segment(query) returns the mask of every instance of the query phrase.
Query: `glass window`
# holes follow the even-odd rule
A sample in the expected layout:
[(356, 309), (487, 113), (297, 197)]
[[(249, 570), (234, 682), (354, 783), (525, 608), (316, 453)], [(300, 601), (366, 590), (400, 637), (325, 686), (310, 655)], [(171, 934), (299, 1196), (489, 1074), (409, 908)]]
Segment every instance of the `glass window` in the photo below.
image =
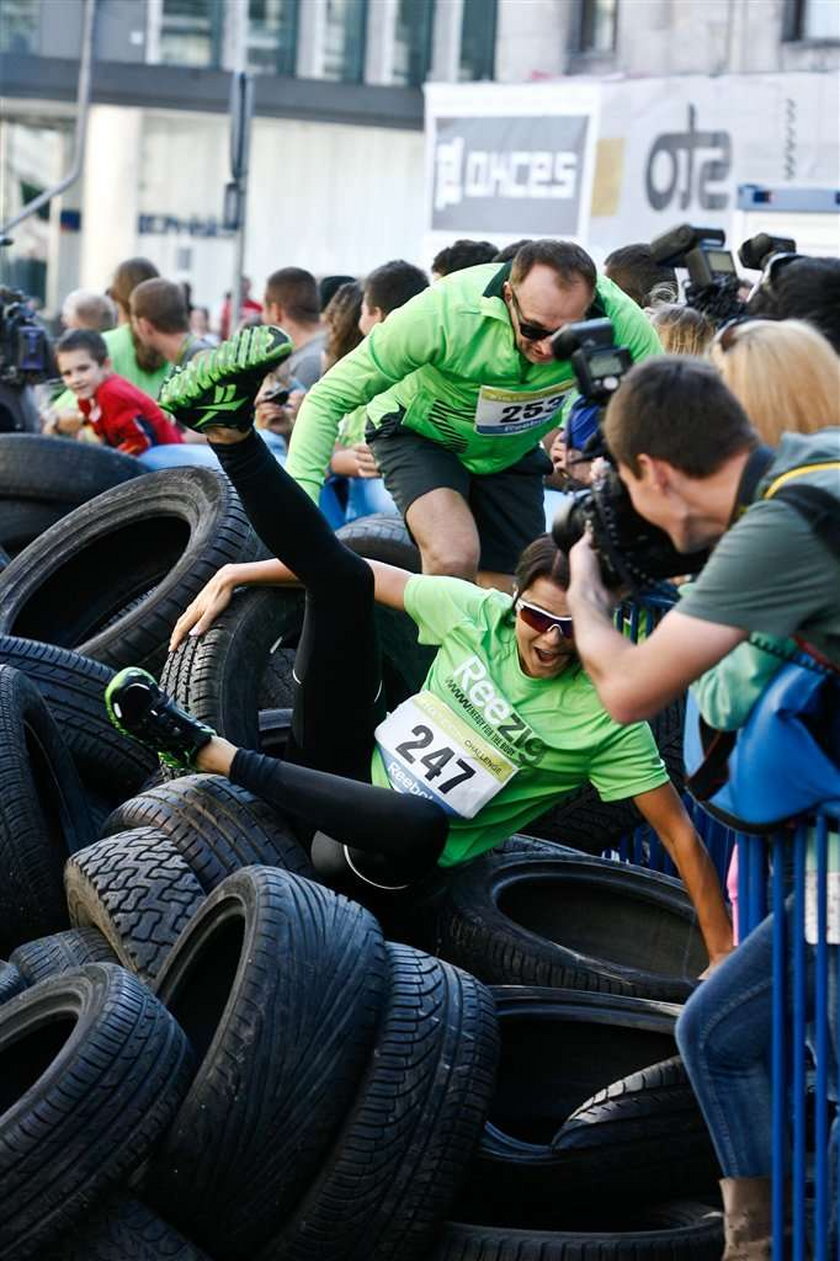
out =
[(223, 13), (223, 0), (163, 0), (160, 42), (161, 62), (169, 64), (218, 67)]
[(326, 0), (323, 75), (326, 79), (360, 83), (363, 79), (366, 31), (366, 0)]
[(793, 39), (823, 39), (840, 41), (840, 3), (836, 0), (793, 0), (793, 18), (791, 35)]
[(579, 51), (603, 54), (612, 52), (615, 48), (618, 0), (582, 0), (580, 26)]
[(295, 75), (299, 10), (299, 0), (249, 0), (248, 57), (249, 70), (256, 72)]
[(459, 81), (472, 81), (494, 79), (497, 0), (464, 0), (461, 30), (461, 47), (459, 71)]
[(37, 52), (39, 29), (39, 14), (40, 0), (0, 0), (0, 51), (21, 54), (33, 54)]
[(419, 86), (425, 82), (431, 61), (432, 35), (434, 14), (434, 0), (399, 0), (396, 18), (393, 71), (393, 83)]

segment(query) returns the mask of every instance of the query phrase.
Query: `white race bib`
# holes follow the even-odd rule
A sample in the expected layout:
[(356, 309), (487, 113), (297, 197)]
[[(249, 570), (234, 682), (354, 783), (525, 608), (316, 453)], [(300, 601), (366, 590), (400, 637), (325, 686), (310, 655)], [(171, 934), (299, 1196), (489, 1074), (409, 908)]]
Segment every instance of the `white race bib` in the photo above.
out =
[(562, 405), (565, 395), (573, 383), (569, 382), (536, 392), (512, 391), (489, 386), (480, 386), (474, 426), (477, 433), (489, 436), (502, 436), (518, 434), (544, 424), (550, 420)]
[(422, 692), (406, 700), (377, 727), (375, 735), (391, 786), (395, 791), (422, 796), (436, 801), (447, 813), (470, 820), (501, 790), (517, 771), (516, 766), (469, 726), (441, 700), (428, 692)]

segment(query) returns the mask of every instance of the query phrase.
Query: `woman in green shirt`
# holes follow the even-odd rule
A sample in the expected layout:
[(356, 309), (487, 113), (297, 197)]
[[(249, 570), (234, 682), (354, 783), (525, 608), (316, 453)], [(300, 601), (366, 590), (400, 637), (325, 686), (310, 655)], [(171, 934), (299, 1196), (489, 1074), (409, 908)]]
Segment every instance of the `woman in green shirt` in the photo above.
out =
[[(301, 582), (306, 589), (306, 613), (294, 670), (297, 684), (290, 753), (283, 762), (234, 747), (182, 712), (140, 671), (123, 671), (109, 687), (109, 706), (117, 725), (183, 764), (225, 775), (343, 843), (346, 859), (358, 876), (385, 887), (404, 886), (433, 869), (465, 862), (497, 844), (589, 779), (605, 801), (632, 797), (659, 835), (686, 881), (713, 964), (731, 948), (731, 932), (715, 872), (667, 775), (647, 723), (619, 726), (605, 711), (577, 658), (566, 600), (567, 560), (546, 535), (527, 547), (518, 568), (515, 598), (453, 578), (423, 576), (354, 555), (337, 539), (304, 491), (291, 480), (250, 427), (250, 411), (228, 428), (210, 427), (211, 443), (259, 535), (278, 559), (222, 568), (178, 621), (171, 644), (206, 630), (238, 584)], [(421, 642), (439, 647), (422, 689), (388, 715), (383, 706), (373, 601), (408, 613), (419, 627)], [(190, 366), (167, 387), (166, 406), (189, 425), (207, 385), (197, 386)]]

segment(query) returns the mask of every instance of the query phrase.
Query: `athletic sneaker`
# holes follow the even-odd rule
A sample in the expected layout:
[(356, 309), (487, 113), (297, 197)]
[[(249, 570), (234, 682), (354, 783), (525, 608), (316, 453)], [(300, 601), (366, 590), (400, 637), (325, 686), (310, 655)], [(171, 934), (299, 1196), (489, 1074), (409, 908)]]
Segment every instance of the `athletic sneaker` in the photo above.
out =
[(117, 673), (106, 688), (105, 702), (110, 721), (120, 732), (155, 751), (165, 764), (177, 770), (194, 770), (194, 757), (216, 734), (212, 729), (191, 716), (161, 690), (154, 678), (143, 669), (128, 667)]
[(211, 426), (222, 426), (247, 431), (253, 424), (253, 403), (264, 377), (292, 353), (294, 344), (283, 330), (274, 326), (251, 326), (243, 329), (232, 338), (211, 350), (197, 355), (182, 367), (177, 367), (163, 383), (158, 400), (161, 406), (186, 427), (200, 432)]

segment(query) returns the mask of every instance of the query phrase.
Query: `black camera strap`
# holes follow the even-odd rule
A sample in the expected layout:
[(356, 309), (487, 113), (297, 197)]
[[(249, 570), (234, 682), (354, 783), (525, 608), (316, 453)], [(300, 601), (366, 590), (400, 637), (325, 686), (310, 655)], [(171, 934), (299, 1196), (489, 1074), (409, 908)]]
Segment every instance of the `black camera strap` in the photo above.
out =
[(776, 454), (773, 448), (767, 445), (762, 444), (752, 451), (744, 467), (738, 487), (732, 515), (728, 526), (732, 526), (754, 501), (758, 484), (770, 466)]

